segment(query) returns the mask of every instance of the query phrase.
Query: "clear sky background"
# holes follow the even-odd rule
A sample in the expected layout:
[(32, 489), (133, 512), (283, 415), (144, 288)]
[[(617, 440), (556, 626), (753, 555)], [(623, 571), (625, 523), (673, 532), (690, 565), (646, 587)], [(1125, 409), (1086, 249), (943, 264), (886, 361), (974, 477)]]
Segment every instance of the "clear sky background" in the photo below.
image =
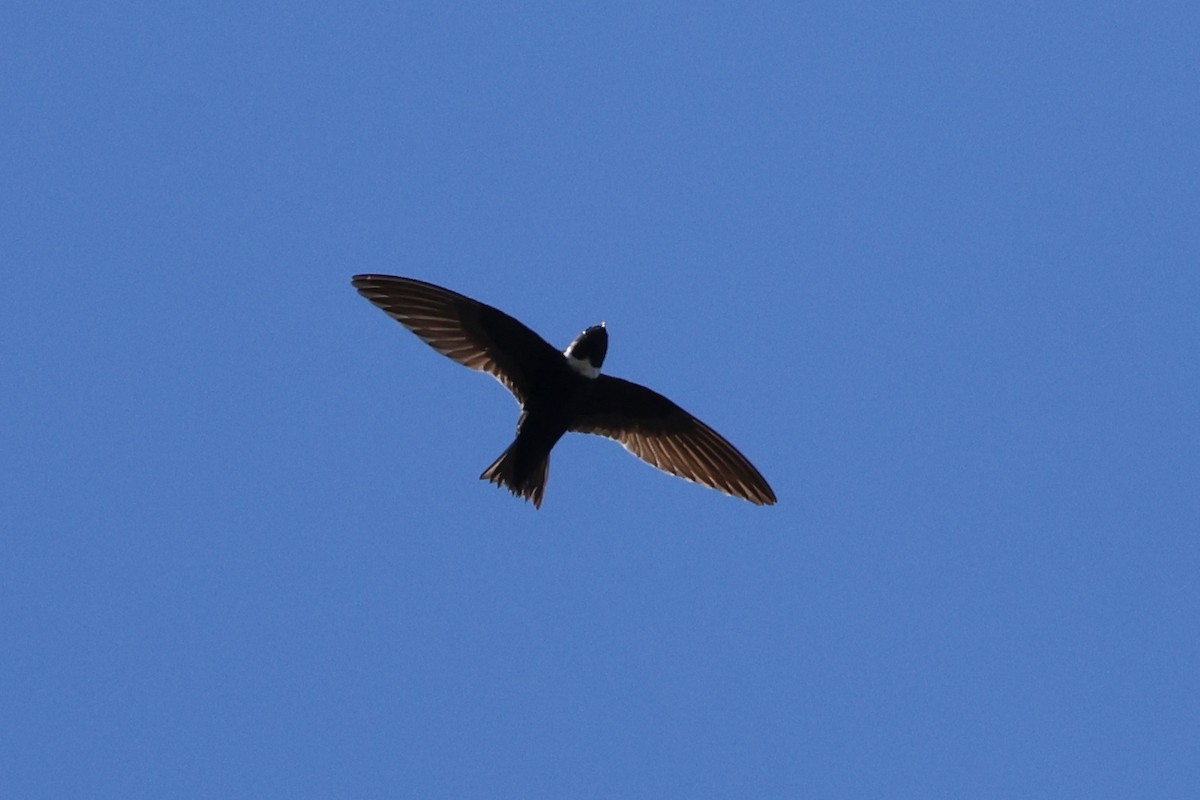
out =
[[(253, 797), (1200, 797), (1200, 14), (1193, 3), (772, 4), (16, 3), (0, 9), (0, 449), (0, 797)], [(509, 444), (519, 408), (498, 383), (439, 356), (351, 290), (357, 272), (410, 275), (456, 289), (514, 314), (561, 348), (590, 323), (609, 324), (608, 372), (658, 388), (730, 438), (769, 478), (781, 502), (763, 509), (658, 473), (602, 438), (570, 436), (557, 446), (541, 512), (476, 477)]]

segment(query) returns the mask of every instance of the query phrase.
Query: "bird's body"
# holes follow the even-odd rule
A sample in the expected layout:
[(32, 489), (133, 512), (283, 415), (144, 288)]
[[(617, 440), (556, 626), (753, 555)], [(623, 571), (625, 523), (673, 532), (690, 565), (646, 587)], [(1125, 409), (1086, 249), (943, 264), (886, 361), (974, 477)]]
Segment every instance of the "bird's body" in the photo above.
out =
[(464, 365), (493, 375), (514, 394), (522, 408), (514, 442), (480, 476), (540, 506), (548, 476), (549, 454), (556, 443), (567, 432), (593, 433), (617, 440), (638, 457), (664, 471), (758, 504), (773, 504), (777, 498), (761, 475), (731, 444), (668, 399), (641, 385), (599, 373), (607, 351), (607, 331), (603, 324), (589, 327), (561, 353), (517, 320), (492, 307), (446, 289), (414, 279), (382, 275), (358, 275), (352, 283), (360, 293), (444, 355)]
[(540, 506), (547, 476), (550, 452), (559, 439), (569, 430), (572, 420), (586, 399), (592, 379), (574, 373), (564, 363), (563, 368), (554, 370), (544, 378), (542, 385), (525, 404), (517, 424), (515, 441), (481, 476), (499, 485), (511, 487), (514, 493), (532, 499), (536, 506)]

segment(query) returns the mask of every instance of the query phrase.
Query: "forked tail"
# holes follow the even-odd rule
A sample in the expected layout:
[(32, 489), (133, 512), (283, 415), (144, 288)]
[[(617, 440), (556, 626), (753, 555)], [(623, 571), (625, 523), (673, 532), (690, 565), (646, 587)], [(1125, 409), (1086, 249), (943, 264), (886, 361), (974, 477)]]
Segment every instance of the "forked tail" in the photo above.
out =
[(507, 489), (516, 496), (532, 501), (536, 508), (540, 508), (548, 476), (549, 454), (539, 459), (530, 458), (528, 454), (518, 451), (518, 441), (514, 441), (479, 477)]

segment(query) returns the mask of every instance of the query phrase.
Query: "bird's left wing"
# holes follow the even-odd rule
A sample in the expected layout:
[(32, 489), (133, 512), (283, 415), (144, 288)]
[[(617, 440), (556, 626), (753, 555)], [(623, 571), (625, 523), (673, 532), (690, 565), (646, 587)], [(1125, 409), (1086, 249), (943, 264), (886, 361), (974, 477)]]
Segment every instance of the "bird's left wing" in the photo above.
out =
[(579, 416), (571, 427), (572, 431), (599, 435), (616, 440), (637, 457), (663, 471), (760, 505), (775, 504), (776, 496), (761, 474), (735, 447), (708, 426), (665, 397), (641, 385), (618, 378), (603, 375), (597, 378)]
[(491, 374), (504, 384), (522, 404), (547, 370), (562, 368), (562, 355), (535, 332), (516, 319), (495, 308), (452, 291), (423, 281), (395, 276), (366, 274), (354, 276), (351, 282), (360, 294), (405, 326), (437, 351), (465, 366)]

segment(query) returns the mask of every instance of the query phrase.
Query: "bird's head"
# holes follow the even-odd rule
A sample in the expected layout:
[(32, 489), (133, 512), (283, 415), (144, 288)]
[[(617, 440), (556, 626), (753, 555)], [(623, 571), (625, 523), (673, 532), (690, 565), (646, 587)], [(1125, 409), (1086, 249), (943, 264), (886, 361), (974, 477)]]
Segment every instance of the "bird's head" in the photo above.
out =
[(572, 342), (564, 352), (570, 366), (585, 377), (594, 378), (600, 374), (600, 369), (606, 354), (608, 337), (604, 322), (586, 329)]

